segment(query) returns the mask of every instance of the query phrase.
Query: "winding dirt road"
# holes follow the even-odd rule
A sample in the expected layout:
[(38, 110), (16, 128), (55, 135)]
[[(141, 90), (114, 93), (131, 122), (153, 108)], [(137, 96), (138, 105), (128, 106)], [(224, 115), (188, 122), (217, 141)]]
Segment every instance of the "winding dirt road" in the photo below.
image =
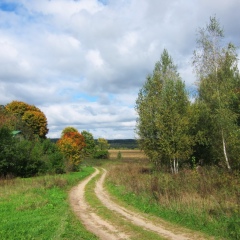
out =
[(95, 190), (95, 194), (105, 207), (106, 207), (116, 214), (117, 213), (119, 217), (132, 224), (138, 226), (147, 231), (153, 232), (157, 234), (165, 239), (182, 240), (193, 239), (204, 239), (200, 234), (187, 231), (183, 232), (183, 230), (177, 229), (173, 227), (166, 229), (167, 225), (159, 224), (162, 220), (158, 221), (154, 221), (150, 220), (144, 216), (123, 207), (114, 202), (104, 188), (103, 185), (107, 172), (104, 168), (101, 172), (96, 167), (96, 170), (93, 174), (83, 181), (79, 183), (79, 185), (73, 188), (70, 192), (70, 203), (74, 211), (88, 230), (92, 232), (102, 240), (110, 240), (131, 239), (131, 233), (124, 233), (122, 227), (118, 225), (114, 225), (106, 220), (97, 215), (87, 202), (84, 197), (85, 193), (85, 188), (88, 183), (96, 176), (101, 173), (101, 177), (99, 179), (96, 183)]

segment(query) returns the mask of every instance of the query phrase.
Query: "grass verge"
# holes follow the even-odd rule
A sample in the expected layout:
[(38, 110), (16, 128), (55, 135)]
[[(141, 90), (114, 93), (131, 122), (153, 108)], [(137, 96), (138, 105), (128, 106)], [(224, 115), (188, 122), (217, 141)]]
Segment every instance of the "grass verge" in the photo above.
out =
[[(234, 183), (231, 176), (230, 181), (223, 175), (219, 176), (212, 171), (208, 173), (205, 171), (205, 176), (197, 175), (195, 173), (188, 172), (184, 175), (173, 176), (169, 174), (161, 174), (151, 173), (141, 166), (132, 163), (123, 165), (115, 166), (109, 169), (109, 173), (106, 183), (106, 187), (111, 194), (125, 203), (130, 205), (143, 212), (148, 213), (168, 221), (190, 229), (200, 231), (210, 236), (214, 236), (217, 239), (240, 239), (240, 231), (239, 227), (240, 221), (239, 206), (237, 200), (237, 195), (232, 194), (240, 189), (235, 186), (238, 186), (238, 181)], [(118, 174), (120, 172), (125, 174)]]
[(85, 240), (97, 239), (94, 235), (86, 231), (83, 226), (75, 216), (70, 208), (68, 200), (68, 191), (81, 180), (92, 173), (95, 170), (91, 167), (85, 167), (79, 172), (71, 173), (67, 174), (50, 176), (46, 176), (24, 179), (2, 180), (0, 182), (0, 240), (9, 240), (16, 239), (20, 240), (35, 239), (47, 240), (52, 239), (87, 239)]

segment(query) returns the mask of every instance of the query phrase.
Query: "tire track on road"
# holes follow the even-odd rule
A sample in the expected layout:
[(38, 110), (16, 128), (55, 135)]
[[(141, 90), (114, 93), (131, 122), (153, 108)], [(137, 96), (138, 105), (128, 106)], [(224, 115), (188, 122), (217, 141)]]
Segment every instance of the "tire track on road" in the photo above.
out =
[[(166, 226), (154, 220), (150, 220), (142, 214), (129, 210), (113, 201), (110, 196), (104, 188), (104, 182), (106, 177), (107, 171), (106, 169), (102, 169), (101, 177), (95, 182), (95, 186), (94, 191), (96, 196), (107, 209), (111, 211), (112, 215), (116, 217), (122, 218), (126, 224), (130, 225), (131, 224), (140, 227), (148, 232), (150, 231), (158, 235), (162, 238), (166, 239), (179, 240), (188, 240), (195, 239), (202, 240), (207, 239), (202, 234), (188, 230), (176, 228), (171, 226), (167, 228)], [(69, 195), (70, 199), (70, 203), (73, 209), (76, 214), (80, 219), (88, 231), (92, 232), (102, 240), (114, 240), (131, 239), (131, 236), (134, 236), (133, 232), (129, 231), (127, 235), (121, 226), (115, 222), (116, 226), (109, 222), (105, 220), (96, 214), (96, 209), (90, 207), (90, 206), (86, 201), (84, 196), (86, 191), (85, 187), (90, 181), (100, 173), (99, 169), (95, 168), (95, 172), (71, 190)]]
[(96, 183), (95, 192), (97, 196), (104, 205), (111, 210), (116, 212), (123, 216), (124, 217), (129, 221), (134, 224), (139, 226), (147, 230), (149, 230), (159, 234), (161, 236), (174, 240), (189, 240), (192, 239), (188, 237), (183, 234), (176, 234), (169, 230), (166, 230), (163, 225), (156, 224), (145, 218), (139, 214), (129, 210), (117, 204), (111, 200), (109, 195), (108, 194), (104, 189), (103, 184), (105, 180), (107, 172), (104, 168), (103, 170), (104, 172), (101, 177)]
[(99, 174), (99, 170), (97, 168), (96, 171), (86, 179), (78, 184), (78, 185), (71, 190), (69, 195), (70, 199), (70, 203), (73, 209), (76, 214), (80, 219), (88, 231), (89, 231), (93, 233), (101, 239), (104, 240), (114, 240), (129, 239), (129, 237), (124, 233), (120, 231), (114, 226), (108, 222), (99, 217), (91, 208), (86, 201), (84, 195), (86, 186), (91, 180), (92, 179)]

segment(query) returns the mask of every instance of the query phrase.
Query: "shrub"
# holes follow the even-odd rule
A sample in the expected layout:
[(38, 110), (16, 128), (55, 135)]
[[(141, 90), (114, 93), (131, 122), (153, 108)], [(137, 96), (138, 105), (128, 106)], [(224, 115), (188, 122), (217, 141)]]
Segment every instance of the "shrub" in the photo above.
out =
[(49, 139), (42, 141), (43, 155), (43, 159), (45, 160), (45, 164), (47, 164), (47, 172), (56, 173), (64, 173), (65, 171), (64, 156), (58, 148), (56, 144), (52, 143)]
[(109, 154), (108, 150), (98, 150), (94, 155), (94, 159), (108, 159), (109, 158)]
[(14, 146), (15, 140), (12, 136), (11, 132), (8, 128), (4, 127), (0, 128), (0, 175), (4, 175), (2, 176), (6, 177), (6, 175), (12, 172), (12, 169), (13, 165), (10, 159), (14, 151)]
[(120, 151), (119, 151), (117, 155), (117, 159), (120, 160), (122, 159), (122, 155)]
[(50, 142), (50, 140), (44, 140), (36, 139), (32, 141), (24, 139), (18, 139), (14, 138), (12, 134), (10, 129), (3, 127), (0, 130), (0, 173), (4, 178), (8, 175), (18, 176), (23, 177), (28, 177), (41, 174), (50, 173), (61, 173), (65, 172), (64, 157), (55, 144)]

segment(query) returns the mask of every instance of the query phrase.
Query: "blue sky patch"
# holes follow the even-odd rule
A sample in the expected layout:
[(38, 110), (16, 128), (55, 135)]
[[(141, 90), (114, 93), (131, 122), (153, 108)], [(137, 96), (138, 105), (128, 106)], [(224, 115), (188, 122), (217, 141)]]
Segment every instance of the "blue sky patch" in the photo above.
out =
[(83, 99), (87, 100), (89, 102), (95, 102), (97, 101), (97, 97), (88, 95), (89, 94), (79, 93), (74, 95), (73, 94), (72, 99), (75, 101)]
[(3, 11), (9, 12), (13, 12), (17, 9), (19, 5), (16, 3), (12, 2), (6, 3), (8, 2), (4, 2), (0, 3), (0, 9)]
[(108, 1), (109, 0), (97, 0), (100, 2), (105, 5), (107, 5)]

